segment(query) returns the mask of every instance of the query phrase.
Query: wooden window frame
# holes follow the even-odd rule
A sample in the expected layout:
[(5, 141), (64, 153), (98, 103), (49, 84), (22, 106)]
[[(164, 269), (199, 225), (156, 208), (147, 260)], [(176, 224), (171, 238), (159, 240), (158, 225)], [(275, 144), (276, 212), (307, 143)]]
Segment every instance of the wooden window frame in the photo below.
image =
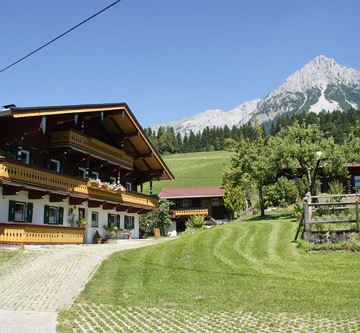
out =
[[(135, 228), (135, 217), (133, 216), (125, 215), (124, 218), (124, 229), (127, 230), (134, 230)], [(128, 224), (130, 224), (130, 229), (128, 225)]]
[[(99, 225), (99, 213), (97, 212), (91, 212), (91, 227), (98, 227)], [(96, 223), (94, 223), (93, 216), (96, 216)]]
[[(51, 157), (49, 165), (50, 167), (49, 169), (52, 171), (59, 173), (60, 173), (61, 168), (61, 164), (60, 160), (52, 159)], [(51, 169), (51, 163), (55, 163), (56, 165), (56, 170)]]

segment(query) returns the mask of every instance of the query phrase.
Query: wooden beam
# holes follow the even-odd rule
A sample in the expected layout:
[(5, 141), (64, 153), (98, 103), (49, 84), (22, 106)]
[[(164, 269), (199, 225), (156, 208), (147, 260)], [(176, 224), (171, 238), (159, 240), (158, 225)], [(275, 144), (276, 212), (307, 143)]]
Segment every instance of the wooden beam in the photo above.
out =
[(111, 210), (116, 209), (117, 205), (112, 203), (108, 203), (106, 201), (103, 205), (103, 209), (106, 210)]
[(139, 131), (135, 131), (133, 132), (125, 133), (123, 137), (125, 139), (129, 139), (134, 137), (138, 137), (140, 135)]
[(135, 156), (134, 159), (136, 159), (140, 160), (146, 158), (150, 158), (154, 156), (153, 152), (150, 152), (146, 153), (140, 153)]
[(3, 194), (4, 196), (9, 195), (17, 195), (20, 190), (20, 187), (9, 185), (7, 185), (3, 184)]
[(42, 191), (30, 189), (28, 191), (28, 199), (32, 200), (37, 199), (43, 199), (44, 197), (47, 193), (46, 191)]
[(104, 203), (102, 201), (90, 200), (88, 200), (88, 208), (95, 208), (102, 207), (100, 206)]
[(49, 202), (63, 202), (67, 197), (68, 196), (64, 195), (51, 193), (49, 195)]
[(116, 207), (116, 211), (120, 212), (125, 211), (127, 211), (129, 207), (127, 206), (120, 205)]
[(86, 201), (88, 200), (85, 198), (74, 197), (70, 196), (69, 199), (69, 205), (75, 205), (73, 206), (79, 205), (81, 205)]
[(142, 210), (141, 208), (133, 207), (129, 207), (127, 211), (129, 213), (137, 213)]

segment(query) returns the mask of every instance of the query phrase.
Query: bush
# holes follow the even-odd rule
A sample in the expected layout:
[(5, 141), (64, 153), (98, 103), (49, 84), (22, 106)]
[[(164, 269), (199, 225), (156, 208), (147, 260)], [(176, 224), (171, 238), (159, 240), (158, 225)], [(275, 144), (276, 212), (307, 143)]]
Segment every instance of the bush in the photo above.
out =
[[(329, 193), (333, 195), (340, 195), (344, 193), (345, 192), (345, 188), (343, 184), (336, 180), (329, 183)], [(338, 199), (340, 199), (339, 197)]]
[(284, 207), (288, 205), (296, 202), (298, 197), (299, 193), (296, 186), (293, 181), (289, 180), (284, 177), (280, 177), (276, 183), (266, 186), (264, 195), (265, 201), (265, 206), (268, 207)]
[(205, 217), (201, 215), (192, 215), (188, 220), (186, 224), (187, 226), (187, 228), (194, 229), (198, 228), (202, 228), (202, 225), (203, 227)]
[(153, 228), (159, 228), (162, 236), (166, 236), (165, 231), (172, 223), (170, 211), (171, 207), (173, 203), (167, 200), (160, 200), (158, 208), (146, 214), (140, 216), (140, 231), (143, 236), (153, 236)]

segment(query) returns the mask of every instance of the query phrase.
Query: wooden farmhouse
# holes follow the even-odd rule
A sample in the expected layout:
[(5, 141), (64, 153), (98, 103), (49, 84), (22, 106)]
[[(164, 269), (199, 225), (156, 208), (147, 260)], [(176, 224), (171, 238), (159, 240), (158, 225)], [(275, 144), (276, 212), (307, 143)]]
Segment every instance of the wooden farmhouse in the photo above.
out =
[(172, 218), (176, 226), (176, 231), (179, 232), (184, 231), (186, 227), (186, 222), (191, 215), (202, 215), (217, 220), (221, 220), (227, 218), (227, 213), (223, 200), (225, 191), (223, 187), (192, 187), (190, 188), (164, 188), (159, 195), (160, 199), (164, 200), (165, 199), (174, 203), (172, 210)]
[(121, 230), (125, 230), (134, 238), (139, 238), (139, 216), (159, 206), (157, 197), (142, 194), (143, 183), (150, 182), (150, 195), (153, 180), (174, 179), (173, 175), (149, 140), (128, 106), (123, 103), (109, 104), (29, 107), (4, 106), (0, 113), (0, 243), (83, 243), (91, 243), (96, 232), (105, 237), (104, 226), (116, 227)]

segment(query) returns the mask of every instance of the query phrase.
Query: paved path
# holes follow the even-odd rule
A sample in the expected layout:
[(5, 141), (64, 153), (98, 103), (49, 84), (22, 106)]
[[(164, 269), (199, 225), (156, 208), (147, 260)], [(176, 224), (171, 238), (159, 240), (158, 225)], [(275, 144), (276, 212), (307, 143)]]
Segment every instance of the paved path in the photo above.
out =
[(116, 244), (90, 245), (39, 246), (26, 246), (23, 255), (15, 257), (4, 265), (0, 266), (0, 333), (20, 333), (48, 333), (55, 332), (56, 322), (56, 312), (70, 305), (83, 288), (100, 263), (108, 256), (114, 252), (156, 244), (159, 240), (123, 240)]

